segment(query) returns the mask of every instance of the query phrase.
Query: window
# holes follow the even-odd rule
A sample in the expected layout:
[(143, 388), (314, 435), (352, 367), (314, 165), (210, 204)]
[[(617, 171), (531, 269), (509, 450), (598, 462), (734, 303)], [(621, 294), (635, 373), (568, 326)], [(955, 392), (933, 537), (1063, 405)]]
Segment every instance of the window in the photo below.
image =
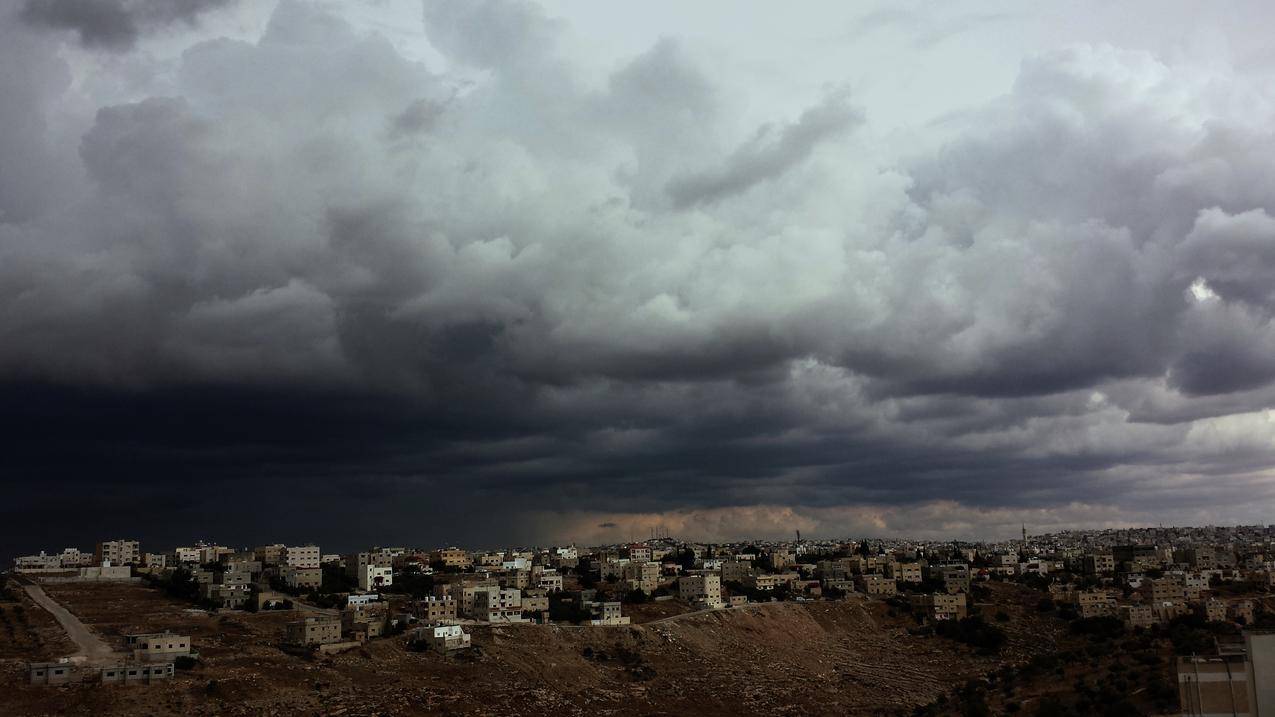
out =
[(137, 670), (129, 670), (128, 673), (129, 676), (135, 676), (139, 673), (138, 672)]

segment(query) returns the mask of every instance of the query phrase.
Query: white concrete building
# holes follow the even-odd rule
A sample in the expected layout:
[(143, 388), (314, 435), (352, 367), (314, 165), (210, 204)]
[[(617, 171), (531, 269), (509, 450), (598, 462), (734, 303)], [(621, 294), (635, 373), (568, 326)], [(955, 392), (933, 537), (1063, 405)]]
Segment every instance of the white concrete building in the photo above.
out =
[(704, 573), (702, 574), (684, 576), (678, 579), (679, 594), (681, 598), (695, 605), (713, 609), (723, 607), (721, 587), (721, 577), (714, 573)]
[(98, 544), (94, 556), (94, 562), (100, 565), (107, 561), (114, 565), (141, 565), (141, 555), (139, 541), (120, 539), (119, 540), (105, 541)]
[(516, 589), (487, 586), (474, 592), (474, 615), (476, 619), (488, 622), (522, 622), (521, 591)]
[(281, 559), (284, 565), (295, 568), (319, 568), (321, 563), (321, 555), (319, 547), (315, 545), (306, 545), (304, 546), (288, 546), (283, 548)]
[(369, 591), (392, 585), (393, 579), (393, 572), (391, 567), (367, 564), (356, 568), (354, 578), (360, 590)]

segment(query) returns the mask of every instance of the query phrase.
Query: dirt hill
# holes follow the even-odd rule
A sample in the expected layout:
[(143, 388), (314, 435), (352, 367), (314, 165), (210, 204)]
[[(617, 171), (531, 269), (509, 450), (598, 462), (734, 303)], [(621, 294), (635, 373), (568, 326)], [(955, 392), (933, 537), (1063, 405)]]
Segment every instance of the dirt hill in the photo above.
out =
[[(915, 622), (880, 602), (854, 598), (841, 602), (773, 603), (726, 611), (690, 614), (648, 625), (596, 627), (522, 625), (472, 628), (475, 650), (452, 657), (407, 651), (402, 638), (387, 638), (334, 658), (311, 660), (286, 655), (275, 647), (283, 616), (242, 614), (189, 617), (202, 665), (167, 684), (137, 687), (83, 685), (49, 688), (23, 685), (21, 664), (9, 661), (0, 675), (0, 714), (192, 714), (253, 715), (330, 714), (583, 715), (902, 714), (1001, 664), (1049, 649), (1051, 625), (1031, 611), (1010, 605), (1009, 642), (1000, 656), (979, 656), (970, 648), (943, 638), (908, 634)], [(101, 606), (147, 605), (169, 628), (181, 630), (183, 610), (176, 604), (160, 611), (156, 592), (139, 586), (100, 588), (102, 595), (60, 596), (90, 626), (109, 634), (148, 626), (133, 613), (127, 618)], [(147, 591), (131, 601), (125, 591)]]

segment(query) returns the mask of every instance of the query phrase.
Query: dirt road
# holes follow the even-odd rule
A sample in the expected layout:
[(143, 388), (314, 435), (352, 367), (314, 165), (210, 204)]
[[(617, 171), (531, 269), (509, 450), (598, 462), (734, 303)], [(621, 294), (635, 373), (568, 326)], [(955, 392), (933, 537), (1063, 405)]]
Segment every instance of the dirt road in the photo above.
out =
[(110, 646), (105, 643), (75, 616), (46, 594), (38, 584), (28, 584), (23, 586), (27, 594), (38, 604), (53, 615), (79, 649), (74, 656), (84, 656), (90, 664), (118, 660), (120, 656), (114, 653)]

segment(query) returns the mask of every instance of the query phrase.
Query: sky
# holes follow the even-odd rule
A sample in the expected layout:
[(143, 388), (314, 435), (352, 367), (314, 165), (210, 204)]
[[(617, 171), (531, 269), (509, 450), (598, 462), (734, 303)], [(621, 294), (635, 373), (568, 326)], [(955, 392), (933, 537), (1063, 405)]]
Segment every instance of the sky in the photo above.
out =
[(0, 10), (0, 543), (9, 554), (134, 536), (156, 550), (203, 539), (234, 545), (310, 541), (339, 550), (375, 545), (600, 543), (640, 538), (658, 530), (696, 541), (790, 536), (1005, 539), (1019, 532), (1134, 525), (1270, 523), (1275, 501), (1275, 62), (1268, 2), (848, 3), (502, 1), (7, 0)]

